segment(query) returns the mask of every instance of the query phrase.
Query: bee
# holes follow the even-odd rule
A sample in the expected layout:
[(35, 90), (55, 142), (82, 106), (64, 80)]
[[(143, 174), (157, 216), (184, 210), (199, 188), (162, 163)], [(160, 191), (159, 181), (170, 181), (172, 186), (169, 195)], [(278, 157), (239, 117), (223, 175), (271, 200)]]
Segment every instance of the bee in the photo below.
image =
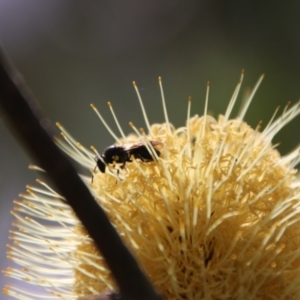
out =
[[(150, 153), (147, 148), (143, 142), (138, 142), (130, 144), (125, 144), (122, 146), (112, 145), (106, 148), (100, 156), (102, 157), (95, 156), (96, 165), (102, 173), (105, 173), (106, 166), (108, 165), (117, 163), (122, 164), (119, 168), (124, 169), (127, 162), (132, 162), (132, 158), (139, 159), (144, 162), (149, 162), (154, 160), (153, 154)], [(162, 142), (156, 141), (149, 141), (153, 147), (154, 150), (159, 157), (161, 152), (154, 147), (158, 145), (162, 145)]]

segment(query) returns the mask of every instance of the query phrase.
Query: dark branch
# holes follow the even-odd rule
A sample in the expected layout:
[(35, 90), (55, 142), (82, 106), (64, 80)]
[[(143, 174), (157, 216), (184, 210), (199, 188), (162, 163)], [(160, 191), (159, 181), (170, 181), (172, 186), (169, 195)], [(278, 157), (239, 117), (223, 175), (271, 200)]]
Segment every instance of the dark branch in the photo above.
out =
[(58, 190), (66, 199), (92, 238), (105, 259), (116, 281), (123, 299), (130, 300), (139, 300), (143, 299), (156, 300), (160, 298), (126, 246), (123, 243), (102, 209), (96, 202), (91, 195), (88, 189), (80, 179), (75, 169), (69, 161), (53, 142), (49, 135), (43, 126), (45, 120), (42, 116), (32, 96), (28, 91), (22, 78), (9, 64), (2, 53), (0, 53), (0, 104), (3, 120), (18, 140), (21, 145), (25, 147), (27, 151), (39, 166), (43, 168)]

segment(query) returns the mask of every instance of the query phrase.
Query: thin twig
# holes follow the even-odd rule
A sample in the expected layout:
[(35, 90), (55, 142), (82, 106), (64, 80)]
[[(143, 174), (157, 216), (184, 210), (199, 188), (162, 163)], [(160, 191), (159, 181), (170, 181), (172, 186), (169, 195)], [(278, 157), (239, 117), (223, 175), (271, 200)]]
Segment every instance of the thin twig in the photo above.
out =
[(105, 259), (116, 281), (123, 299), (130, 300), (154, 300), (161, 299), (154, 289), (129, 250), (123, 243), (102, 209), (96, 202), (91, 195), (88, 189), (80, 179), (75, 169), (69, 161), (53, 142), (49, 135), (43, 126), (45, 120), (42, 116), (32, 96), (29, 92), (20, 74), (14, 68), (13, 69), (0, 51), (0, 104), (3, 120), (22, 146), (23, 146), (39, 166), (43, 168), (58, 190), (66, 199), (92, 238)]

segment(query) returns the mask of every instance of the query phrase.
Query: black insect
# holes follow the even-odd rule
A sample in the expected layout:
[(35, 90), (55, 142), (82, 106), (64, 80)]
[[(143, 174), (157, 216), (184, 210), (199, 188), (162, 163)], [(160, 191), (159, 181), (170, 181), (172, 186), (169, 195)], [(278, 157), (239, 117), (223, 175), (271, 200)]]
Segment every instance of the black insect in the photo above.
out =
[[(130, 144), (125, 144), (121, 146), (112, 145), (106, 148), (100, 156), (102, 157), (95, 156), (95, 160), (99, 169), (103, 173), (105, 173), (106, 165), (117, 163), (122, 164), (120, 167), (122, 170), (125, 166), (126, 162), (132, 162), (132, 158), (139, 159), (144, 162), (149, 162), (154, 160), (153, 155), (148, 150), (144, 143), (140, 142), (136, 143)], [(154, 150), (159, 157), (161, 152), (153, 147), (158, 145), (162, 145), (162, 143), (158, 141), (150, 141), (151, 145), (152, 145)]]

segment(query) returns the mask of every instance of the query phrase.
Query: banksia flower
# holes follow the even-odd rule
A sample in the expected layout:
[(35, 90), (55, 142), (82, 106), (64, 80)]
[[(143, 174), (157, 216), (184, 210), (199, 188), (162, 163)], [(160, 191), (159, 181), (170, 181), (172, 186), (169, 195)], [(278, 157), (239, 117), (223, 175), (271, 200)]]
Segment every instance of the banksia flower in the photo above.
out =
[[(147, 132), (138, 129), (131, 123), (133, 134), (125, 136), (112, 109), (120, 134), (114, 134), (94, 105), (91, 105), (115, 140), (116, 145), (130, 156), (123, 160), (117, 155), (105, 158), (105, 152), (101, 155), (93, 148), (93, 152), (83, 147), (58, 123), (66, 142), (58, 141), (61, 148), (90, 171), (95, 167), (95, 152), (99, 163), (104, 169), (93, 174), (93, 180), (88, 176), (82, 176), (98, 203), (104, 208), (110, 219), (157, 289), (165, 299), (300, 299), (300, 182), (296, 175), (295, 167), (299, 161), (299, 147), (286, 156), (281, 156), (271, 141), (278, 131), (300, 113), (300, 104), (285, 108), (280, 117), (276, 119), (276, 112), (266, 127), (262, 131), (259, 124), (254, 130), (244, 122), (244, 115), (261, 81), (261, 77), (237, 118), (229, 119), (243, 80), (243, 73), (225, 113), (216, 120), (207, 114), (209, 84), (207, 90), (204, 115), (191, 117), (189, 100), (186, 125), (177, 129), (169, 122), (162, 86), (159, 80), (166, 123), (150, 125), (137, 88), (134, 83), (145, 119)], [(20, 230), (12, 232), (13, 246), (9, 246), (9, 257), (20, 265), (22, 269), (7, 269), (5, 275), (43, 287), (48, 296), (36, 295), (19, 289), (15, 286), (4, 287), (4, 292), (18, 299), (74, 299), (89, 295), (97, 295), (116, 288), (109, 270), (91, 240), (62, 197), (42, 182), (42, 188), (30, 187), (22, 202), (17, 201), (13, 213), (16, 218), (15, 226)], [(140, 156), (129, 151), (143, 146)], [(143, 159), (146, 152), (149, 159)]]

